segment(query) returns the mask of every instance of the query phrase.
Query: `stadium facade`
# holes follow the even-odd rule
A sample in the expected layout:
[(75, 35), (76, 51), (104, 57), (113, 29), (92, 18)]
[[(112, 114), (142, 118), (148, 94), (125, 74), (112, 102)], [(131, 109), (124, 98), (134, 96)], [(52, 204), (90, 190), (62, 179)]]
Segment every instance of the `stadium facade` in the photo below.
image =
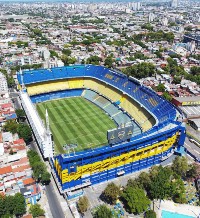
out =
[[(66, 67), (18, 72), (18, 81), (21, 86), (20, 97), (29, 121), (37, 140), (40, 149), (45, 158), (49, 158), (52, 168), (53, 175), (55, 176), (61, 192), (73, 191), (84, 187), (102, 182), (158, 164), (169, 157), (174, 151), (181, 152), (183, 149), (185, 138), (185, 127), (180, 120), (182, 115), (175, 106), (158, 95), (152, 90), (144, 86), (136, 79), (125, 75), (117, 71), (108, 69), (102, 66), (84, 65), (75, 65)], [(124, 126), (119, 125), (117, 133), (108, 139), (109, 143), (101, 147), (74, 152), (70, 152), (70, 154), (62, 154), (54, 155), (54, 144), (52, 135), (49, 128), (44, 125), (39, 116), (35, 108), (35, 103), (59, 98), (86, 95), (88, 100), (94, 103), (100, 98), (106, 99), (106, 101), (101, 101), (98, 106), (110, 115), (110, 111), (106, 111), (107, 106), (104, 102), (108, 101), (121, 111), (117, 113), (126, 114), (134, 125), (133, 126), (131, 137), (123, 138), (125, 131), (123, 131)], [(94, 93), (98, 94), (94, 101)], [(48, 114), (46, 114), (46, 119), (48, 124)], [(112, 141), (115, 137), (117, 140)], [(137, 134), (133, 134), (137, 130)]]

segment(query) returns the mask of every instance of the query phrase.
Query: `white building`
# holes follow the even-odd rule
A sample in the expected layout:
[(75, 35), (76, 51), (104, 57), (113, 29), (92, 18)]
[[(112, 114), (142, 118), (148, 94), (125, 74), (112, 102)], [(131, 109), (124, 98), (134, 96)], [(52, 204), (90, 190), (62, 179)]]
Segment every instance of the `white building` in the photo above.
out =
[(133, 3), (132, 4), (132, 10), (137, 11), (141, 9), (141, 3), (139, 2), (135, 2)]
[(154, 15), (156, 14), (150, 13), (149, 14), (148, 19), (149, 23), (153, 22), (156, 16)]
[(0, 72), (0, 93), (8, 93), (8, 87), (6, 78), (4, 74)]
[(176, 8), (178, 7), (178, 0), (172, 0), (171, 3), (171, 7)]

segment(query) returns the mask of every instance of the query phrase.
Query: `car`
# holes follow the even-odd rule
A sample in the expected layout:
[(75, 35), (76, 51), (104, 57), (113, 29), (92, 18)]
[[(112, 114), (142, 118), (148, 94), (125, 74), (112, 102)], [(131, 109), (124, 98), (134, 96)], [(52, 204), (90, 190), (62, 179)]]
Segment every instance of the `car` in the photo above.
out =
[(188, 140), (193, 143), (194, 143), (195, 140), (191, 138)]

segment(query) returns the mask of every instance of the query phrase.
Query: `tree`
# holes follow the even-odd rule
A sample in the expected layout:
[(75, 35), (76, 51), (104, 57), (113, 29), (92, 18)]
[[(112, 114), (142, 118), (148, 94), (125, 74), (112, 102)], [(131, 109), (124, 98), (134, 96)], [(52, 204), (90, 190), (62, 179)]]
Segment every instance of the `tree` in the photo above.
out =
[(174, 84), (180, 84), (181, 82), (181, 77), (174, 76), (173, 81)]
[(36, 180), (40, 181), (45, 184), (48, 184), (50, 181), (51, 175), (49, 174), (45, 165), (41, 160), (40, 157), (36, 151), (30, 150), (27, 152), (30, 164), (33, 170), (33, 175)]
[(38, 218), (36, 217), (42, 216), (46, 213), (45, 212), (41, 207), (41, 205), (37, 204), (33, 205), (31, 205), (29, 211), (30, 214), (32, 214), (33, 218)]
[(106, 207), (108, 206), (104, 205), (100, 205), (96, 211), (94, 215), (94, 218), (112, 218), (112, 213), (110, 209)]
[(166, 100), (171, 101), (172, 99), (172, 97), (166, 90), (162, 95)]
[(14, 201), (13, 199), (15, 206), (14, 211), (13, 211), (16, 216), (21, 216), (26, 213), (26, 205), (24, 196), (20, 193), (16, 193), (14, 196)]
[(5, 196), (4, 201), (5, 209), (5, 213), (8, 214), (12, 215), (14, 211), (16, 204), (15, 206), (14, 196)]
[(136, 214), (139, 214), (143, 212), (147, 209), (150, 204), (150, 201), (145, 194), (143, 190), (139, 188), (135, 188), (128, 186), (124, 191), (122, 195), (122, 196), (124, 202), (125, 208), (128, 212)]
[(43, 174), (45, 170), (45, 166), (43, 162), (39, 161), (41, 162), (37, 162), (32, 165), (33, 171), (33, 175), (36, 180), (40, 180), (42, 176), (42, 174)]
[(125, 74), (129, 75), (127, 76), (132, 76), (138, 78), (136, 79), (140, 79), (146, 77), (152, 76), (156, 72), (155, 70), (155, 66), (153, 64), (144, 62), (142, 63), (136, 64), (132, 66), (128, 67), (124, 70)]
[(150, 31), (153, 31), (153, 25), (152, 27), (150, 23), (145, 23), (147, 24), (143, 24), (141, 27), (142, 29), (146, 29)]
[(72, 57), (70, 57), (64, 54), (64, 55), (61, 56), (61, 59), (64, 63), (66, 65), (74, 64), (76, 62), (76, 58)]
[(69, 56), (70, 56), (72, 52), (71, 51), (70, 49), (63, 49), (62, 52), (64, 55)]
[(185, 188), (184, 183), (180, 176), (176, 177), (178, 178), (172, 180), (171, 189), (171, 196), (174, 201), (174, 202), (179, 203), (186, 203), (186, 201)]
[(2, 217), (5, 213), (5, 203), (4, 198), (1, 194), (0, 197), (0, 217)]
[(81, 214), (85, 214), (83, 213), (86, 212), (89, 206), (89, 202), (87, 197), (85, 196), (81, 197), (80, 196), (78, 203), (77, 202), (78, 207), (78, 211), (79, 210)]
[(165, 91), (165, 87), (164, 84), (160, 83), (159, 85), (155, 87), (156, 91), (159, 92), (164, 92)]
[(190, 72), (193, 76), (196, 75), (200, 75), (200, 67), (196, 66), (192, 66), (194, 67), (191, 67)]
[(41, 177), (41, 182), (44, 184), (48, 184), (49, 183), (51, 178), (51, 174), (45, 170), (42, 174)]
[(58, 53), (57, 52), (53, 50), (49, 50), (50, 53), (50, 57), (58, 57)]
[(184, 157), (177, 156), (174, 160), (172, 164), (172, 169), (174, 173), (180, 176), (185, 176), (188, 169), (188, 166), (187, 159), (188, 158)]
[(26, 115), (24, 110), (20, 109), (16, 109), (15, 111), (19, 122), (22, 118), (22, 121), (24, 119)]
[(18, 132), (20, 138), (23, 138), (26, 143), (30, 142), (32, 139), (32, 132), (30, 127), (26, 124), (19, 124), (17, 132)]
[(102, 194), (102, 198), (108, 203), (111, 204), (115, 204), (117, 199), (118, 199), (119, 193), (120, 193), (120, 189), (116, 184), (112, 182), (113, 183), (109, 183), (105, 189)]
[(99, 63), (101, 60), (102, 59), (97, 56), (91, 56), (87, 59), (86, 63), (88, 64), (99, 65)]
[(109, 68), (111, 68), (113, 64), (113, 59), (111, 57), (107, 57), (104, 62), (104, 65)]
[(170, 196), (171, 194), (171, 182), (170, 178), (172, 174), (172, 173), (171, 169), (167, 168), (168, 167), (163, 168), (162, 166), (159, 166), (158, 172), (157, 176), (153, 177), (150, 184), (149, 193), (151, 198), (154, 199), (158, 199), (162, 200)]
[(18, 127), (19, 124), (14, 120), (8, 120), (4, 126), (3, 129), (4, 127), (4, 131), (7, 131), (12, 133), (13, 134), (17, 133)]
[(146, 212), (144, 216), (144, 218), (156, 218), (156, 214), (153, 210), (150, 210), (146, 211)]
[(151, 181), (150, 175), (148, 173), (144, 172), (143, 172), (138, 176), (138, 180), (137, 178), (139, 184), (141, 184), (143, 188), (147, 191), (148, 191)]
[(195, 163), (191, 164), (187, 167), (189, 168), (186, 174), (186, 177), (189, 179), (195, 179), (199, 174), (200, 176), (200, 165), (198, 163)]

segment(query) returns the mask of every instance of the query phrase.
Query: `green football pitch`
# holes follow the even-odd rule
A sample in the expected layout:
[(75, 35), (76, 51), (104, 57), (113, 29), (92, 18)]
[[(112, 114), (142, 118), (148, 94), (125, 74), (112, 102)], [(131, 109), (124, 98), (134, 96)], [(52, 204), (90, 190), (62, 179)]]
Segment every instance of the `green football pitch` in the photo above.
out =
[(45, 121), (45, 112), (47, 108), (49, 118), (50, 128), (54, 137), (55, 149), (56, 154), (63, 153), (67, 153), (67, 150), (63, 146), (67, 144), (75, 144), (79, 145), (74, 149), (77, 151), (86, 150), (84, 149), (99, 147), (107, 143), (107, 130), (117, 127), (113, 120), (101, 109), (95, 105), (85, 99), (81, 97), (73, 97), (71, 98), (67, 98), (49, 101), (37, 104), (37, 110), (41, 118)]

